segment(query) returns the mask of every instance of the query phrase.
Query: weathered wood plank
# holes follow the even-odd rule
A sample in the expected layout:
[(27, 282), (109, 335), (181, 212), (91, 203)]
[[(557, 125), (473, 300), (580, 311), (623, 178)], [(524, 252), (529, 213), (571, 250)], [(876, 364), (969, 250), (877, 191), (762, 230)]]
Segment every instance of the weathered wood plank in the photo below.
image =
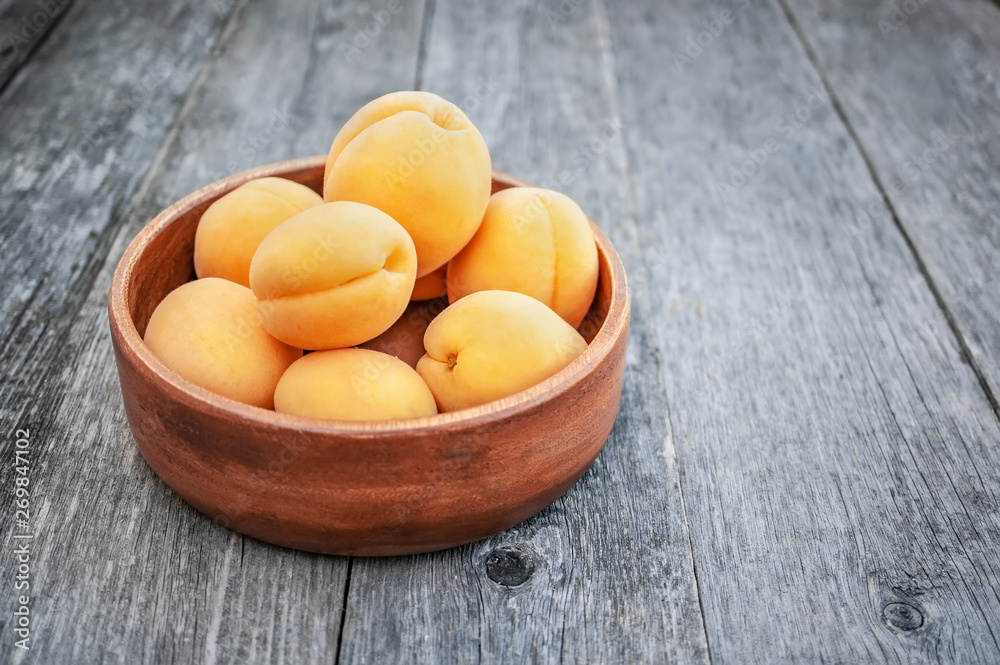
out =
[[(856, 0), (833, 6), (802, 0), (790, 3), (790, 9), (823, 72), (836, 89), (838, 101), (861, 145), (881, 190), (917, 252), (992, 399), (995, 411), (1000, 391), (1000, 149), (1000, 6), (987, 0), (967, 0), (945, 3), (909, 2), (877, 5)], [(857, 201), (854, 213), (855, 226), (883, 223), (869, 209), (873, 201)]]
[[(0, 285), (0, 333), (5, 341), (0, 356), (7, 379), (0, 388), (0, 403), (17, 413), (28, 406), (27, 401), (52, 374), (52, 360), (64, 347), (66, 333), (104, 260), (123, 211), (138, 190), (147, 164), (151, 161), (198, 67), (225, 17), (209, 13), (194, 15), (183, 5), (172, 5), (150, 13), (128, 4), (108, 3), (74, 6), (59, 27), (57, 39), (48, 40), (21, 76), (15, 78), (0, 97), (0, 151), (5, 157), (0, 163), (0, 263), (7, 278)], [(154, 23), (165, 36), (150, 40), (147, 30)]]
[(634, 180), (663, 369), (712, 660), (719, 663), (830, 662), (996, 662), (1000, 655), (1000, 566), (994, 553), (1000, 548), (1000, 434), (996, 418), (901, 234), (883, 208), (877, 222), (851, 233), (855, 203), (878, 201), (878, 190), (846, 128), (826, 100), (816, 72), (776, 3), (677, 1), (665, 12), (660, 2), (620, 3), (610, 12), (627, 147)]
[[(567, 495), (534, 518), (492, 538), (446, 552), (403, 559), (354, 559), (341, 656), (342, 663), (391, 662), (580, 663), (699, 662), (708, 661), (675, 462), (645, 284), (636, 287), (625, 390), (616, 427), (594, 466)], [(489, 142), (495, 167), (545, 185), (565, 171), (562, 188), (609, 232), (634, 276), (641, 262), (619, 124), (618, 99), (612, 77), (607, 22), (600, 3), (578, 3), (571, 16), (559, 21), (560, 3), (552, 0), (533, 5), (436, 1), (421, 80), (425, 88), (463, 105)]]
[[(4, 271), (11, 279), (10, 334), (13, 340), (33, 325), (48, 326), (48, 337), (30, 341), (4, 359), (4, 421), (32, 428), (38, 466), (33, 469), (37, 564), (32, 581), (38, 594), (33, 603), (37, 641), (23, 662), (233, 663), (256, 662), (335, 662), (348, 560), (287, 551), (232, 533), (182, 505), (152, 473), (139, 456), (125, 422), (105, 314), (107, 288), (116, 260), (137, 230), (162, 207), (222, 174), (275, 160), (326, 151), (338, 126), (363, 102), (388, 90), (408, 87), (415, 76), (423, 3), (405, 3), (380, 33), (377, 41), (349, 63), (341, 51), (386, 3), (373, 3), (369, 9), (331, 8), (319, 1), (294, 5), (226, 3), (209, 9), (225, 10), (226, 17), (169, 5), (160, 10), (211, 18), (216, 33), (228, 17), (220, 37), (153, 16), (139, 21), (120, 8), (90, 5), (96, 22), (126, 14), (116, 31), (130, 36), (119, 45), (87, 23), (89, 15), (78, 17), (81, 32), (61, 36), (62, 47), (87, 51), (99, 47), (107, 56), (76, 57), (96, 81), (114, 79), (126, 93), (142, 79), (142, 49), (133, 69), (117, 71), (107, 63), (132, 58), (137, 42), (156, 41), (169, 53), (192, 58), (178, 95), (152, 100), (162, 106), (157, 116), (134, 121), (142, 132), (108, 134), (98, 147), (84, 151), (113, 172), (105, 176), (64, 165), (60, 176), (38, 182), (49, 154), (26, 151), (13, 166), (23, 222), (4, 237)], [(54, 82), (34, 92), (36, 114), (53, 112)], [(87, 260), (87, 279), (67, 288), (69, 263)], [(90, 121), (98, 125), (114, 111), (81, 93), (79, 101), (103, 112)], [(3, 635), (9, 635), (11, 596), (3, 597)], [(24, 300), (16, 290), (33, 288), (46, 297)], [(0, 568), (12, 580), (12, 558), (4, 557)], [(102, 241), (86, 243), (87, 229), (97, 229)], [(87, 183), (104, 184), (113, 191), (88, 192)], [(18, 118), (26, 133), (39, 131), (27, 118)], [(35, 85), (60, 79), (53, 70)], [(9, 467), (3, 466), (4, 487), (11, 487)], [(172, 36), (149, 39), (154, 27)], [(83, 111), (67, 106), (61, 112), (70, 117)], [(198, 38), (200, 54), (185, 40)], [(105, 91), (100, 99), (116, 99), (114, 91)], [(181, 76), (175, 63), (169, 81)], [(159, 53), (159, 63), (177, 61)]]
[[(146, 489), (146, 479), (122, 470), (135, 465), (133, 450), (116, 445), (109, 432), (126, 432), (120, 411), (95, 418), (83, 411), (59, 417), (64, 402), (111, 396), (113, 372), (105, 368), (82, 385), (80, 395), (68, 396), (68, 381), (90, 339), (72, 337), (72, 326), (119, 227), (121, 214), (139, 188), (145, 167), (153, 157), (201, 63), (227, 16), (193, 12), (181, 2), (148, 8), (120, 2), (77, 3), (0, 97), (0, 149), (6, 157), (0, 163), (0, 264), (5, 275), (0, 286), (3, 380), (0, 389), (5, 454), (12, 448), (15, 427), (30, 431), (31, 530), (34, 534), (30, 586), (33, 638), (31, 652), (14, 652), (11, 624), (14, 594), (2, 598), (3, 653), (24, 656), (24, 662), (96, 662), (120, 625), (148, 615), (157, 602), (157, 586), (135, 583), (133, 593), (123, 599), (109, 580), (136, 579), (152, 582), (168, 568), (148, 561), (146, 552), (168, 550), (177, 530), (166, 518), (151, 523), (144, 508), (157, 497), (165, 506), (170, 500)], [(167, 634), (154, 635), (140, 622), (134, 650), (184, 649)], [(4, 557), (0, 566), (6, 579), (13, 579), (16, 558)], [(0, 467), (3, 488), (13, 488), (12, 465)], [(7, 543), (15, 523), (4, 520), (3, 530)]]
[(0, 93), (7, 83), (24, 64), (38, 45), (54, 27), (73, 0), (1, 0), (0, 5)]
[[(421, 81), (471, 108), (501, 167), (545, 184), (565, 170), (564, 188), (610, 231), (637, 281), (632, 349), (620, 423), (593, 471), (567, 497), (538, 517), (494, 539), (449, 552), (403, 560), (355, 560), (342, 660), (385, 659), (380, 650), (411, 660), (705, 660), (687, 542), (694, 544), (713, 658), (720, 661), (996, 661), (998, 437), (996, 421), (886, 208), (869, 224), (857, 224), (856, 207), (881, 199), (845, 129), (822, 100), (788, 137), (777, 123), (805, 102), (817, 80), (775, 6), (679, 3), (666, 14), (661, 5), (614, 7), (615, 60), (610, 59), (601, 8), (567, 2), (492, 14), (438, 6)], [(81, 32), (54, 45), (50, 71), (84, 78), (78, 91), (64, 80), (17, 76), (0, 98), (3, 160), (0, 182), (3, 335), (2, 421), (32, 429), (35, 486), (37, 647), (24, 662), (334, 661), (345, 560), (295, 554), (232, 535), (178, 505), (138, 458), (121, 414), (102, 308), (110, 270), (131, 234), (158, 208), (223, 171), (323, 149), (339, 122), (365, 99), (413, 81), (418, 12), (348, 62), (338, 47), (364, 14), (247, 6), (234, 17), (216, 55), (191, 88), (199, 59), (223, 20), (162, 8), (156, 45), (119, 33), (143, 22), (127, 13), (110, 43), (125, 70), (91, 59)], [(144, 62), (183, 64), (125, 117), (88, 115), (87, 107), (143, 89)], [(726, 8), (736, 17), (681, 73), (671, 69), (670, 52)], [(747, 182), (721, 202), (717, 187), (750, 150), (757, 156), (771, 138), (777, 147)], [(328, 73), (330, 85), (269, 78), (263, 60)], [(633, 181), (613, 129), (619, 117), (613, 70), (621, 84)], [(297, 28), (287, 47), (256, 53), (286, 21)], [(693, 531), (687, 534), (673, 461), (675, 442)], [(86, 170), (58, 160), (68, 145), (93, 158)], [(268, 142), (259, 134), (288, 108), (298, 109)], [(334, 118), (325, 130), (315, 115), (326, 100)], [(73, 121), (91, 122), (82, 141), (71, 141)], [(9, 636), (9, 596), (3, 597), (1, 634)], [(71, 10), (93, 31), (97, 19), (79, 6)], [(4, 464), (0, 484), (8, 494), (13, 475)], [(3, 558), (0, 574), (12, 580), (12, 559)], [(228, 149), (248, 145), (231, 168)]]

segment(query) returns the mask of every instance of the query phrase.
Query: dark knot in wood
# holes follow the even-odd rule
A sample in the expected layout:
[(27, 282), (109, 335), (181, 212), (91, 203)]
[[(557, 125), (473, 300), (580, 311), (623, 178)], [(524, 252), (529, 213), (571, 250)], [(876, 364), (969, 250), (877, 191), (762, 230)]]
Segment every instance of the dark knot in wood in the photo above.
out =
[(902, 602), (893, 602), (886, 605), (883, 609), (883, 619), (888, 626), (893, 629), (902, 632), (907, 632), (916, 630), (922, 627), (925, 621), (925, 617), (922, 611), (916, 607), (908, 603)]
[(535, 564), (530, 554), (518, 548), (509, 546), (502, 546), (490, 553), (485, 562), (487, 575), (491, 580), (500, 585), (510, 587), (520, 586), (528, 580), (535, 570)]

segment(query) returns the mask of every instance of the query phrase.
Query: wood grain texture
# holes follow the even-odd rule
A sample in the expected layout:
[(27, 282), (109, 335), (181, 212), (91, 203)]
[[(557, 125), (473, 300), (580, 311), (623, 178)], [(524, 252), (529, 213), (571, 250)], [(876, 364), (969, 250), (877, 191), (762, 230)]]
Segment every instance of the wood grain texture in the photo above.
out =
[[(878, 200), (878, 189), (780, 7), (772, 2), (675, 2), (668, 13), (651, 1), (619, 4), (610, 14), (625, 128), (658, 338), (712, 661), (719, 663), (829, 662), (995, 662), (1000, 656), (1000, 571), (995, 554), (1000, 546), (1000, 434), (996, 418), (901, 234), (883, 208), (880, 222), (851, 233), (853, 203)], [(688, 49), (688, 37), (709, 29), (703, 47)]]
[[(366, 52), (368, 60), (348, 63), (340, 51), (385, 3), (334, 8), (318, 2), (289, 5), (225, 2), (194, 8), (168, 3), (156, 8), (95, 2), (76, 6), (36, 57), (50, 47), (67, 51), (41, 77), (17, 76), (3, 95), (19, 104), (1, 108), (3, 151), (16, 157), (2, 163), (3, 274), (0, 295), (4, 329), (2, 405), (5, 427), (31, 427), (37, 466), (33, 470), (33, 522), (37, 534), (34, 576), (37, 641), (21, 662), (133, 663), (335, 662), (347, 560), (284, 550), (233, 534), (180, 503), (142, 462), (125, 421), (106, 317), (106, 297), (113, 269), (129, 240), (158, 210), (219, 175), (280, 159), (326, 151), (340, 123), (365, 101), (384, 92), (412, 86), (422, 22), (423, 3), (405, 3)], [(170, 72), (128, 116), (115, 112), (115, 100), (139, 88), (153, 65), (169, 67)], [(8, 636), (13, 597), (0, 597), (3, 634)], [(11, 502), (12, 474), (6, 463), (0, 471), (4, 501)], [(65, 157), (73, 147), (88, 160), (78, 168)], [(13, 559), (5, 556), (0, 564), (4, 579), (12, 579)], [(6, 638), (0, 647), (4, 660), (14, 655)], [(4, 453), (14, 440), (4, 437)]]
[[(790, 2), (789, 7), (823, 73), (836, 90), (836, 98), (900, 224), (916, 250), (990, 395), (996, 412), (1000, 386), (1000, 125), (1000, 6), (987, 0), (897, 5), (856, 1), (839, 3), (834, 7), (807, 0)], [(854, 210), (855, 226), (884, 223), (867, 210), (872, 201), (859, 201)]]
[[(612, 435), (591, 470), (561, 499), (535, 517), (499, 535), (462, 548), (403, 559), (357, 559), (353, 560), (340, 662), (580, 663), (707, 662), (707, 654), (662, 384), (652, 320), (644, 292), (636, 290), (622, 407)], [(424, 88), (462, 105), (486, 138), (495, 166), (544, 186), (565, 170), (563, 189), (610, 235), (631, 272), (641, 262), (622, 142), (615, 138), (619, 120), (605, 13), (600, 3), (578, 3), (566, 20), (550, 21), (560, 10), (560, 3), (473, 3), (436, 1), (420, 81)], [(592, 151), (591, 142), (605, 141)]]
[[(0, 94), (8, 82), (25, 63), (36, 48), (55, 26), (73, 0), (0, 0)], [(39, 63), (35, 71), (42, 71), (48, 63)]]
[[(185, 659), (188, 645), (169, 629), (171, 619), (162, 614), (154, 621), (163, 590), (175, 577), (165, 565), (147, 557), (150, 550), (184, 567), (190, 548), (177, 549), (179, 507), (161, 491), (152, 491), (131, 450), (120, 445), (127, 433), (120, 410), (97, 412), (88, 405), (107, 401), (115, 386), (94, 336), (73, 328), (101, 269), (124, 210), (139, 188), (145, 167), (155, 154), (200, 63), (226, 18), (220, 14), (194, 14), (182, 2), (147, 8), (122, 1), (76, 4), (0, 97), (0, 218), (2, 225), (0, 299), (3, 381), (0, 385), (0, 406), (5, 433), (27, 427), (31, 436), (31, 528), (34, 532), (31, 589), (35, 633), (54, 636), (49, 640), (38, 640), (23, 662), (94, 662), (121, 647), (113, 635), (131, 634), (130, 654), (161, 652)], [(0, 631), (10, 636), (14, 594), (0, 598)], [(14, 476), (10, 464), (0, 466), (4, 503), (12, 505)], [(13, 579), (14, 557), (3, 557), (0, 567), (6, 579)], [(153, 501), (163, 506), (158, 520), (147, 509)], [(13, 657), (13, 642), (4, 639), (1, 650)], [(180, 608), (199, 591), (177, 597)], [(5, 519), (2, 532), (8, 537), (15, 524)], [(5, 459), (14, 439), (3, 437)], [(122, 591), (122, 580), (132, 580), (130, 591)], [(150, 39), (151, 26), (156, 26), (158, 39)]]
[[(956, 329), (987, 386), (996, 394), (996, 43), (996, 8), (979, 0), (924, 4), (882, 42), (877, 20), (892, 6), (825, 5), (805, 0), (782, 5), (735, 0), (607, 3), (578, 0), (510, 4), (412, 3), (366, 40), (359, 35), (383, 6), (243, 3), (134, 5), (99, 0), (74, 4), (0, 94), (0, 415), (6, 429), (0, 451), (9, 460), (15, 427), (31, 428), (34, 648), (16, 663), (462, 662), (998, 662), (1000, 587), (995, 553), (1000, 545), (1000, 431)], [(324, 151), (342, 121), (369, 98), (415, 83), (465, 106), (491, 146), (496, 167), (571, 194), (610, 233), (634, 280), (633, 324), (621, 413), (605, 450), (582, 481), (544, 513), (497, 537), (447, 552), (397, 559), (348, 559), (296, 553), (235, 535), (179, 504), (139, 458), (124, 420), (104, 309), (112, 269), (133, 234), (157, 211), (201, 185), (252, 165)], [(0, 662), (14, 662), (10, 620), (14, 594), (0, 594)], [(925, 168), (906, 168), (954, 120), (958, 137)], [(12, 504), (13, 466), (0, 464), (0, 502)], [(815, 65), (830, 83), (838, 108), (824, 97)], [(12, 580), (14, 558), (3, 556), (0, 579)], [(15, 527), (3, 512), (5, 543)]]
[[(138, 192), (146, 164), (151, 161), (224, 17), (212, 14), (193, 15), (181, 4), (158, 8), (156, 13), (143, 12), (129, 4), (105, 3), (75, 6), (25, 70), (2, 92), (0, 150), (4, 157), (0, 165), (0, 264), (6, 274), (17, 277), (0, 283), (0, 332), (5, 340), (0, 359), (11, 380), (0, 387), (0, 397), (6, 408), (24, 409), (26, 400), (51, 374), (55, 357), (66, 350), (66, 335), (101, 266), (129, 201)], [(141, 28), (155, 22), (167, 37), (151, 41)]]

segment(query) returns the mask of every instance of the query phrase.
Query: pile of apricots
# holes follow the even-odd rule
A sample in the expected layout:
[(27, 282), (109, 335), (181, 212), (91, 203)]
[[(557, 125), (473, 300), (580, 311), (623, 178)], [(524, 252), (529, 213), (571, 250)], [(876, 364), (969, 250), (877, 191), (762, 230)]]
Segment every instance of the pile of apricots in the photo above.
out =
[(598, 254), (592, 230), (581, 208), (567, 196), (553, 191), (519, 186), (491, 194), (491, 159), (483, 136), (456, 105), (427, 92), (397, 92), (380, 97), (361, 108), (335, 136), (326, 165), (322, 196), (302, 184), (273, 176), (249, 181), (216, 200), (202, 215), (195, 235), (194, 266), (197, 278), (170, 292), (152, 313), (143, 338), (154, 355), (185, 379), (230, 399), (279, 412), (327, 419), (376, 420), (422, 417), (471, 407), (513, 395), (557, 373), (585, 350), (587, 343), (577, 330), (591, 306), (598, 280)]

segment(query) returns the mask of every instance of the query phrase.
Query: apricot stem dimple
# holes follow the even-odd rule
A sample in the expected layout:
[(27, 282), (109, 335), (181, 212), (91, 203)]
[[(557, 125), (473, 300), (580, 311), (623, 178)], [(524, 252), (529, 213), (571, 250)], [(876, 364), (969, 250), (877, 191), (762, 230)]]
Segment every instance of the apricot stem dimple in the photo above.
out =
[(457, 354), (452, 353), (448, 355), (447, 360), (447, 365), (449, 370), (453, 370), (457, 364)]

